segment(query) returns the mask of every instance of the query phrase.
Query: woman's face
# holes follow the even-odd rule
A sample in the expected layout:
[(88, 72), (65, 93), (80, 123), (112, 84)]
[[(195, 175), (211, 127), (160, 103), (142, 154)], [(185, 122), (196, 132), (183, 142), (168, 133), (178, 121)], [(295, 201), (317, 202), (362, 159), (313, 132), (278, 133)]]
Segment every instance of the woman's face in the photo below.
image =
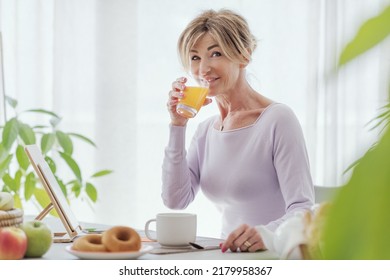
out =
[(190, 51), (190, 58), (191, 72), (196, 80), (204, 79), (209, 82), (210, 86), (209, 96), (215, 96), (221, 94), (232, 92), (239, 82), (240, 72), (242, 69), (238, 63), (234, 63), (225, 56), (217, 42), (207, 33), (199, 39)]

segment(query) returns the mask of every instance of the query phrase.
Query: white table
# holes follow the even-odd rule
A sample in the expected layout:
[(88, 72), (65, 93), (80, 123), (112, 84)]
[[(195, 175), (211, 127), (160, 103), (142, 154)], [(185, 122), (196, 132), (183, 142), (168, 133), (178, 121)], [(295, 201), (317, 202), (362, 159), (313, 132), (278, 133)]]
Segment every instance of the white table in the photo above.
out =
[[(268, 259), (276, 259), (275, 255), (268, 251), (265, 251), (253, 253), (244, 252), (246, 253), (235, 253), (228, 251), (223, 253), (219, 250), (198, 250), (198, 251), (182, 253), (166, 254), (150, 254), (148, 253), (137, 259), (146, 260), (245, 260)], [(65, 247), (69, 245), (69, 243), (54, 243), (49, 250), (42, 258), (48, 260), (66, 260), (79, 259), (72, 255), (65, 250)]]
[[(138, 258), (141, 260), (245, 260), (268, 259), (277, 259), (277, 257), (272, 253), (268, 251), (264, 251), (252, 253), (246, 252), (232, 252), (228, 251), (224, 253), (219, 250), (197, 250), (191, 252), (168, 254), (155, 254), (147, 253)], [(68, 252), (64, 249), (72, 243), (53, 243), (50, 249), (42, 258), (48, 260), (75, 260), (79, 259)], [(50, 217), (45, 219), (44, 222), (48, 224), (54, 231), (63, 231), (62, 226), (58, 219), (54, 219)], [(107, 228), (110, 226), (105, 226), (88, 223), (81, 223), (82, 227), (87, 228)], [(146, 246), (149, 243), (145, 243)]]

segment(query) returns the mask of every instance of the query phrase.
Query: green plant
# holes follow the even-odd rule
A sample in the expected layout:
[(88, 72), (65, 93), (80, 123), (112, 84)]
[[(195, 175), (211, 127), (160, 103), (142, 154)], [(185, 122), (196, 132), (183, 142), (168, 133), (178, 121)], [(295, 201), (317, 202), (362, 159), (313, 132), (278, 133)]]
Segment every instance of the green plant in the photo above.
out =
[[(23, 208), (23, 201), (29, 201), (34, 198), (35, 202), (42, 207), (46, 207), (50, 203), (49, 198), (34, 171), (24, 150), (24, 145), (37, 144), (40, 146), (42, 153), (55, 176), (64, 194), (69, 202), (74, 198), (78, 198), (87, 197), (90, 202), (96, 202), (98, 197), (97, 190), (93, 183), (94, 179), (110, 174), (112, 170), (102, 170), (93, 174), (86, 180), (82, 175), (80, 167), (76, 161), (73, 151), (74, 147), (73, 140), (77, 139), (96, 147), (94, 142), (81, 134), (65, 132), (59, 129), (59, 125), (61, 118), (56, 114), (50, 111), (41, 109), (36, 109), (26, 110), (18, 113), (17, 108), (18, 103), (15, 99), (5, 96), (5, 101), (14, 111), (14, 116), (6, 121), (4, 125), (0, 127), (1, 136), (0, 149), (0, 178), (3, 180), (0, 183), (0, 191), (4, 191), (12, 193), (15, 200), (15, 206), (19, 208)], [(57, 173), (57, 168), (59, 159), (63, 160), (65, 166), (69, 167), (71, 178), (65, 179), (60, 177)], [(29, 117), (28, 120), (31, 120), (31, 114), (45, 118), (49, 117), (47, 124), (29, 124), (23, 121), (23, 117)], [(6, 109), (6, 104), (4, 104), (4, 113)]]
[[(351, 178), (340, 190), (333, 202), (325, 225), (323, 245), (323, 256), (327, 259), (390, 259), (390, 153), (390, 130), (389, 125), (390, 119), (389, 104), (387, 104), (380, 115), (376, 118), (377, 124), (383, 126), (383, 132), (379, 137), (379, 141), (374, 145), (353, 165)], [(341, 67), (381, 42), (390, 34), (390, 5), (377, 16), (364, 23), (355, 37), (346, 47), (341, 55), (339, 65)]]

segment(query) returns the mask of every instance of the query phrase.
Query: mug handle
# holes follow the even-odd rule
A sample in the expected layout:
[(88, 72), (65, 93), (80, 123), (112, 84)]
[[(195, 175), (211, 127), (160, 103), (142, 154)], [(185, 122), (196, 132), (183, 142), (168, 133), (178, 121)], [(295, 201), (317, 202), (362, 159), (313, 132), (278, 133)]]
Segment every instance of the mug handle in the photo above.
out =
[(149, 227), (150, 223), (155, 222), (156, 222), (156, 219), (150, 219), (152, 220), (148, 220), (145, 225), (145, 233), (146, 237), (152, 241), (156, 241), (158, 240), (152, 237), (151, 236), (149, 231)]

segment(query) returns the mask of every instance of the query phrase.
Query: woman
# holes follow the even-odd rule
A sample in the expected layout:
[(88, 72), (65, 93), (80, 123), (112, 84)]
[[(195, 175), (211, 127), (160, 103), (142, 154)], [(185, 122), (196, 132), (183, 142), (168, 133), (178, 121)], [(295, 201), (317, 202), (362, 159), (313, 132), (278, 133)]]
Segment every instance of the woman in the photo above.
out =
[[(173, 82), (167, 105), (171, 117), (169, 142), (165, 152), (162, 181), (163, 179), (162, 197), (166, 206), (175, 209), (184, 209), (193, 201), (200, 188), (222, 213), (222, 237), (227, 239), (221, 246), (222, 251), (254, 251), (266, 249), (256, 225), (264, 225), (271, 230), (275, 230), (279, 224), (298, 211), (309, 210), (313, 204), (314, 194), (305, 144), (301, 128), (293, 112), (285, 105), (272, 101), (254, 90), (246, 79), (245, 70), (256, 47), (256, 41), (250, 32), (246, 21), (240, 15), (228, 10), (213, 11), (209, 10), (201, 14), (188, 25), (179, 38), (178, 47), (182, 64), (198, 81), (203, 79), (209, 82), (209, 97), (214, 97), (221, 114), (210, 118), (199, 125), (187, 154), (185, 148), (185, 132), (188, 119), (183, 117), (176, 112), (176, 107), (185, 87), (186, 78), (180, 78)], [(208, 97), (204, 104), (208, 104), (212, 101)]]

